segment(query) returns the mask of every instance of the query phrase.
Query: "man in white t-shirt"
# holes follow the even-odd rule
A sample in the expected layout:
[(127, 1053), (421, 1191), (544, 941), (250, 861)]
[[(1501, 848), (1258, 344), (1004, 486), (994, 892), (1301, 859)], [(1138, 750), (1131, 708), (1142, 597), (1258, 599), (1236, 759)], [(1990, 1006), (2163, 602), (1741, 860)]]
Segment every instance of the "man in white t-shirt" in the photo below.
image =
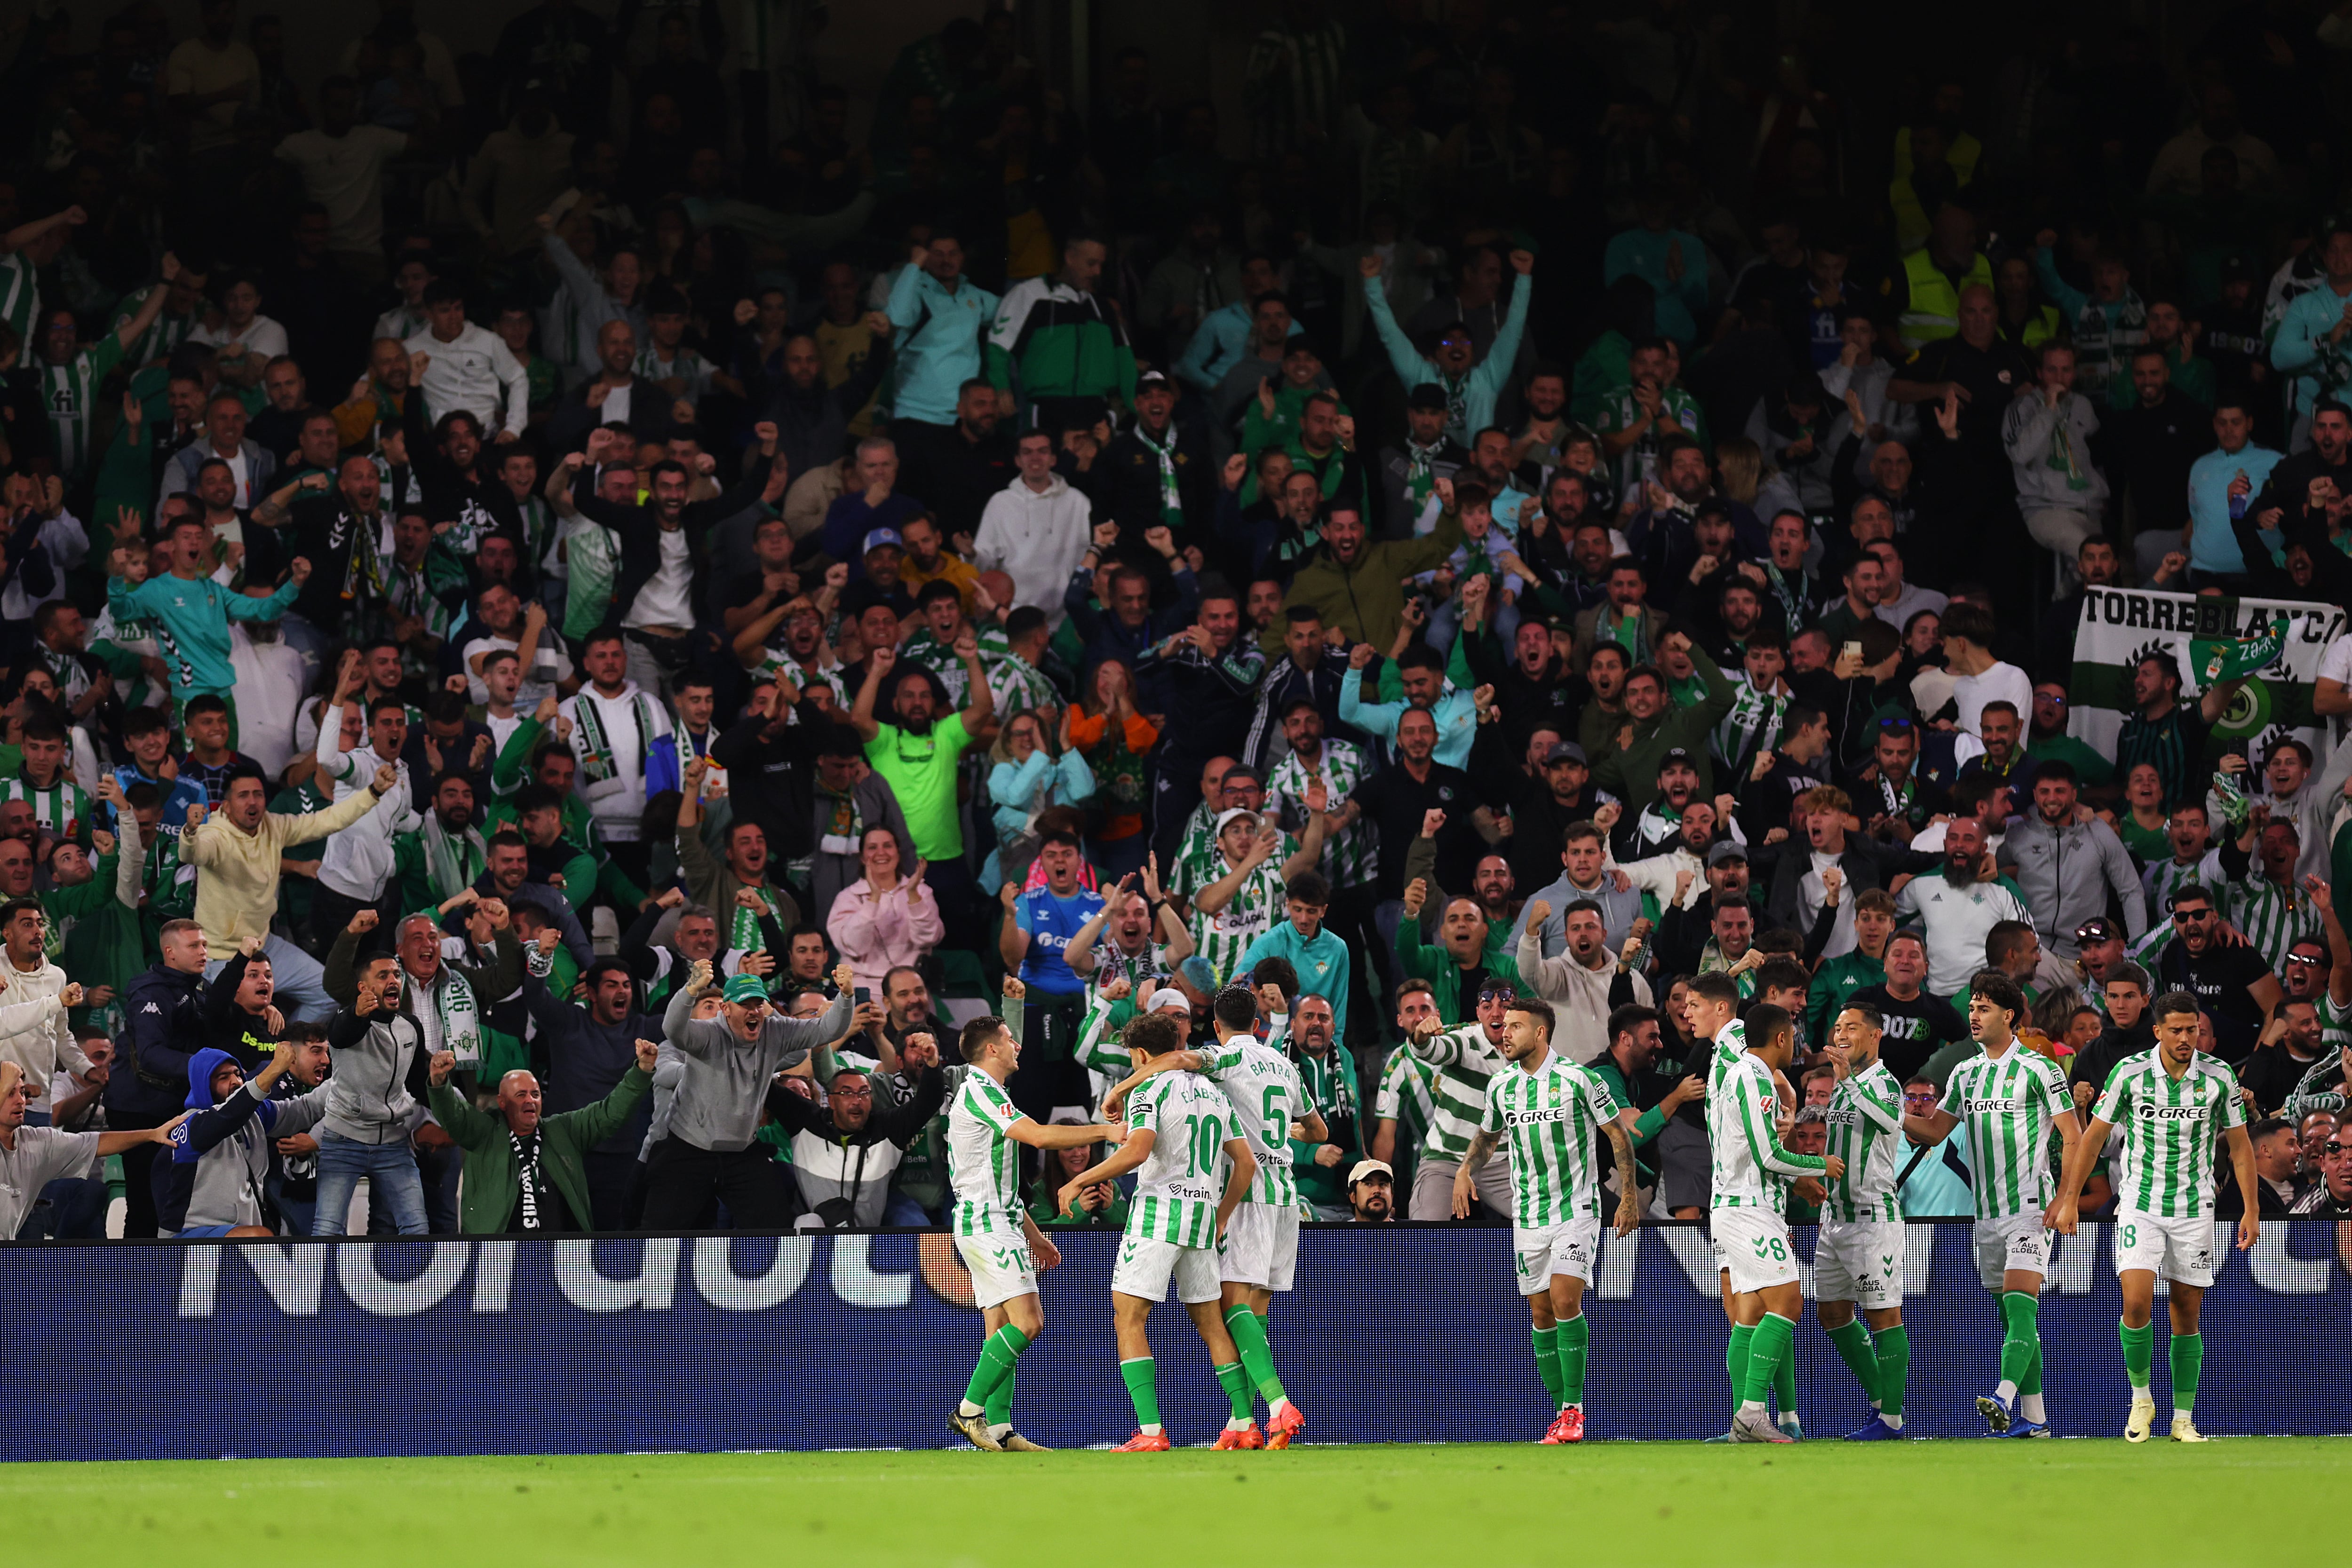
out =
[(300, 172), (306, 199), (325, 208), (329, 222), (329, 248), (339, 256), (367, 256), (377, 273), (382, 271), (383, 172), (385, 165), (409, 150), (413, 139), (394, 130), (358, 122), (358, 89), (351, 78), (336, 76), (320, 84), (320, 126), (289, 134), (276, 149), (276, 158)]
[[(456, 283), (441, 278), (428, 286), (423, 298), (430, 326), (403, 344), (411, 357), (412, 384), (425, 399), (429, 423), (459, 408), (474, 415), (484, 429), (495, 431), (495, 444), (519, 440), (529, 406), (529, 378), (502, 339), (489, 329), (467, 320), (464, 293)], [(506, 422), (501, 425), (502, 390)]]
[(201, 35), (183, 41), (170, 54), (164, 67), (164, 89), (168, 106), (189, 123), (189, 151), (199, 155), (234, 146), (238, 109), (255, 99), (260, 81), (260, 66), (251, 47), (234, 37), (237, 9), (236, 0), (208, 0), (202, 9)]
[(2032, 683), (2023, 670), (1995, 658), (1990, 648), (1996, 632), (1992, 613), (1970, 601), (1955, 601), (1948, 606), (1941, 620), (1940, 634), (1948, 669), (1953, 677), (1958, 727), (1971, 737), (1979, 735), (1980, 712), (1986, 704), (1997, 700), (2008, 701), (2020, 715), (2032, 711)]

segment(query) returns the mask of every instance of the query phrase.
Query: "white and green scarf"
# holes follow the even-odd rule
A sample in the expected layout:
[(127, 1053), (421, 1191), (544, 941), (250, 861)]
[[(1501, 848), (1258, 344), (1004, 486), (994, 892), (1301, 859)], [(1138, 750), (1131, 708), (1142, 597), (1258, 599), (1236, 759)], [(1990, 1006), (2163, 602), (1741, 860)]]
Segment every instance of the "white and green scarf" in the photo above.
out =
[[(579, 765), (582, 779), (588, 783), (601, 783), (616, 777), (616, 763), (601, 718), (601, 700), (591, 688), (582, 690), (574, 706), (580, 749)], [(642, 691), (633, 694), (628, 702), (635, 723), (641, 773), (654, 731), (650, 703)]]

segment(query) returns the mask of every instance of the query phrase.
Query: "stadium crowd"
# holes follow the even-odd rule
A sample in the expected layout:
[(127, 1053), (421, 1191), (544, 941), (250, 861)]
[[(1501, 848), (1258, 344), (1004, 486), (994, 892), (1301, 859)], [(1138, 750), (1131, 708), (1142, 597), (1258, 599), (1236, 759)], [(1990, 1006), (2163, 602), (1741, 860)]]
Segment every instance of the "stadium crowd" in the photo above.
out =
[[(488, 53), (454, 53), (399, 1), (285, 16), (209, 0), (192, 37), (138, 0), (95, 19), (37, 5), (0, 73), (0, 1236), (342, 1234), (361, 1182), (380, 1233), (939, 1224), (955, 1022), (1001, 1007), (1024, 1043), (1010, 1097), (1034, 1119), (1090, 1124), (1134, 1017), (1171, 1012), (1199, 1040), (1223, 987), (1253, 987), (1326, 1132), (1291, 1145), (1300, 1198), (1323, 1220), (1444, 1219), (1498, 1057), (1429, 1056), (1413, 1025), (1499, 1027), (1514, 996), (1535, 995), (1627, 1107), (1648, 1217), (1703, 1218), (1710, 1169), (1687, 978), (1715, 969), (1798, 1017), (1790, 1147), (1822, 1152), (1834, 1010), (1860, 998), (1886, 1020), (1883, 1060), (1922, 1107), (1976, 1047), (1953, 1000), (1987, 967), (2018, 983), (2084, 1106), (2120, 1059), (2152, 1047), (2150, 999), (2188, 989), (2250, 1101), (2264, 1211), (2352, 1217), (2352, 1148), (2337, 1132), (2352, 1057), (2351, 634), (2311, 681), (2200, 678), (2156, 643), (2128, 669), (2074, 664), (2084, 595), (2123, 586), (2352, 607), (2352, 224), (2338, 225), (2347, 21), (2295, 1), (2224, 10), (2202, 37), (2043, 20), (1981, 76), (1918, 59), (1889, 87), (1851, 6), (1738, 15), (1673, 0), (1598, 8), (1503, 0), (1283, 0), (1251, 45), (1236, 124), (1126, 48), (1074, 93), (1029, 62), (1014, 15), (989, 9), (907, 45), (866, 102), (814, 74), (822, 5), (517, 5)], [(1098, 1151), (1065, 1148), (1030, 1174), (1040, 1225), (1122, 1225), (1115, 1185), (1052, 1201)], [(1959, 1135), (1906, 1154), (1900, 1196), (1912, 1218), (1970, 1212)], [(336, 75), (292, 79), (287, 32), (348, 31)], [(2076, 705), (2120, 711), (2112, 745), (2083, 740)], [(1475, 1183), (1503, 1222), (1502, 1155)]]

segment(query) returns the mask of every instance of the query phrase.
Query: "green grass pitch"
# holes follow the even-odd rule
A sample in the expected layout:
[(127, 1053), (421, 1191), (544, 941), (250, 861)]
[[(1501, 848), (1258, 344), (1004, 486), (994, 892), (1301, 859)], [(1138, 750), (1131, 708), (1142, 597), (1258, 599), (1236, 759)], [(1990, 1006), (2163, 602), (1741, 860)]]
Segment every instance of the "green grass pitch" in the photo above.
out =
[(1689, 1444), (1591, 1444), (1575, 1449), (1475, 1445), (1307, 1447), (1287, 1453), (992, 1456), (970, 1451), (0, 1465), (0, 1486), (19, 1501), (6, 1560), (26, 1565), (250, 1563), (562, 1564), (572, 1568), (824, 1562), (951, 1568), (1024, 1568), (1039, 1563), (1217, 1565), (1250, 1557), (1365, 1563), (1549, 1563), (1606, 1544), (1614, 1562), (1754, 1565), (1832, 1560), (1979, 1564), (2043, 1555), (2078, 1529), (2077, 1561), (2237, 1563), (2274, 1552), (2262, 1532), (2326, 1498), (2352, 1495), (2352, 1439), (2243, 1439), (2196, 1447), (2085, 1440), (1732, 1448)]

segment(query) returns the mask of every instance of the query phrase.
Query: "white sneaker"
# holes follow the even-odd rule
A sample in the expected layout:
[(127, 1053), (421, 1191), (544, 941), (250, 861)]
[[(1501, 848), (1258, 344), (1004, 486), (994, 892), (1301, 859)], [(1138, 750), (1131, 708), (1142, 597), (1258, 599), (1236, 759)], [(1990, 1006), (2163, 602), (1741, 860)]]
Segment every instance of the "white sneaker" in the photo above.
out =
[(2196, 1429), (2190, 1414), (2187, 1412), (2175, 1412), (2169, 1436), (2175, 1442), (2203, 1443), (2210, 1440)]
[(2132, 1402), (2124, 1434), (2125, 1439), (2132, 1444), (2144, 1443), (2150, 1437), (2155, 1413), (2155, 1406), (2152, 1397), (2147, 1392), (2136, 1392)]

